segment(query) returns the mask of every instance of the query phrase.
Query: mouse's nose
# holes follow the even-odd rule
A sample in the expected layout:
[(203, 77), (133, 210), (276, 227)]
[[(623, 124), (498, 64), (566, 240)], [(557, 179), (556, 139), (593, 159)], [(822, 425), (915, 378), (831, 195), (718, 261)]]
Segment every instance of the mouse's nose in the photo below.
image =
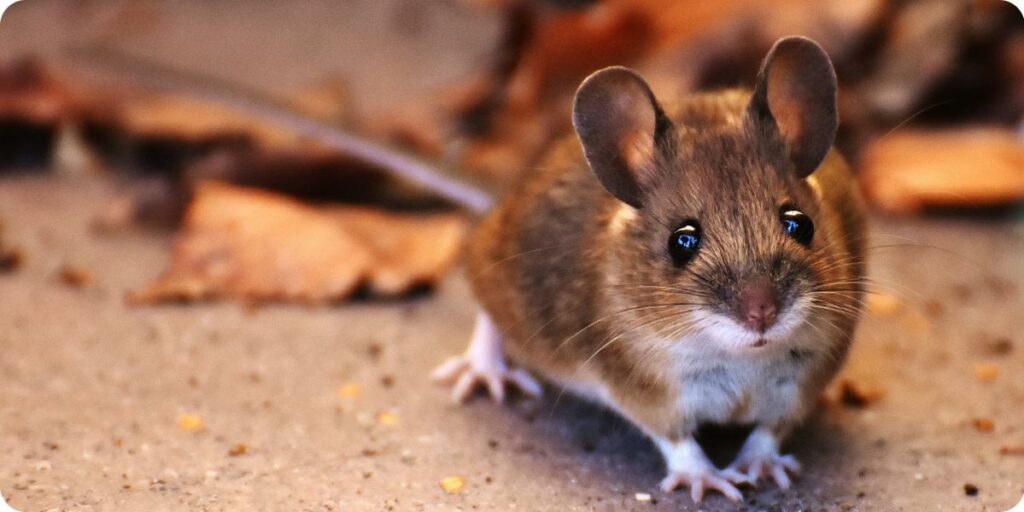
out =
[(778, 310), (777, 298), (773, 288), (767, 280), (759, 280), (745, 286), (740, 295), (740, 310), (738, 311), (740, 318), (745, 325), (756, 332), (763, 333), (776, 322)]

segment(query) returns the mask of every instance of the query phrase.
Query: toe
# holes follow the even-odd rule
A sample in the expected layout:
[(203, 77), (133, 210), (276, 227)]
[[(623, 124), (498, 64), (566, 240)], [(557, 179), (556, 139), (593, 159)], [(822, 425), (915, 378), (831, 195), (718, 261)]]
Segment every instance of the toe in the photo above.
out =
[(679, 476), (670, 474), (663, 479), (660, 484), (660, 488), (663, 492), (668, 493), (673, 491), (679, 487), (680, 483)]
[(504, 382), (501, 377), (495, 374), (484, 376), (485, 382), (492, 399), (495, 403), (500, 404), (504, 402), (505, 395)]
[(751, 479), (749, 475), (745, 474), (737, 469), (736, 467), (731, 466), (721, 471), (721, 475), (728, 480), (735, 484), (743, 484), (754, 485), (755, 481)]
[(787, 455), (778, 457), (778, 463), (785, 467), (788, 470), (792, 472), (798, 472), (801, 470), (801, 466), (799, 462), (791, 455)]
[(475, 375), (470, 372), (464, 372), (458, 379), (452, 390), (452, 400), (457, 403), (465, 403), (474, 390), (477, 380)]
[(704, 493), (704, 483), (702, 479), (697, 479), (690, 484), (690, 496), (694, 503), (698, 504), (702, 501)]
[(517, 368), (509, 372), (509, 379), (522, 391), (526, 394), (534, 398), (540, 398), (543, 394), (543, 390), (540, 384), (524, 370)]
[(712, 476), (708, 478), (708, 486), (719, 491), (729, 499), (733, 501), (740, 501), (742, 498), (742, 494), (734, 485), (724, 478)]
[(455, 380), (464, 369), (468, 366), (468, 362), (463, 357), (452, 357), (434, 369), (431, 375), (433, 381), (444, 384), (449, 384)]
[(763, 463), (759, 460), (755, 460), (748, 465), (747, 475), (748, 479), (755, 482), (761, 477), (763, 468)]
[(773, 465), (771, 469), (771, 475), (773, 479), (781, 489), (787, 489), (791, 486), (791, 481), (786, 473), (786, 469), (781, 465)]

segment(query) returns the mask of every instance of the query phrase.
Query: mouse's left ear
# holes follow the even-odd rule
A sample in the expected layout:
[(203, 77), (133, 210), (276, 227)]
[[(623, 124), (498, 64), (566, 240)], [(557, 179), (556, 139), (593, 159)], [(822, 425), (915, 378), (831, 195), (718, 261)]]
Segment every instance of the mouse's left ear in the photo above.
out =
[(753, 94), (747, 108), (747, 115), (751, 121), (773, 127), (785, 142), (798, 176), (803, 178), (809, 175), (820, 165), (834, 142), (838, 123), (836, 95), (837, 91), (836, 75), (829, 57), (817, 43), (805, 37), (794, 36), (781, 39), (775, 43), (762, 63)]
[(613, 66), (597, 71), (585, 79), (578, 89), (574, 100), (572, 121), (589, 166), (605, 189), (620, 200), (640, 209), (656, 177), (658, 152), (666, 152), (667, 136), (672, 130), (672, 125), (658, 104), (646, 81), (634, 71), (625, 67)]

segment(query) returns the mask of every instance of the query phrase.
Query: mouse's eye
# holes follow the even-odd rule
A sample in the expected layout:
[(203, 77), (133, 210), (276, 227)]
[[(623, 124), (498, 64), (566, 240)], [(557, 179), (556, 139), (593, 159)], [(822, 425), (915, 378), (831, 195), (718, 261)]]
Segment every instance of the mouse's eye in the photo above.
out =
[(688, 221), (684, 223), (671, 234), (668, 241), (668, 250), (673, 262), (677, 267), (681, 267), (691, 260), (696, 255), (701, 243), (701, 233), (700, 226), (694, 221)]
[(801, 211), (789, 206), (784, 206), (780, 211), (780, 220), (787, 234), (799, 243), (805, 246), (809, 246), (813, 238), (814, 232), (814, 225), (811, 219)]

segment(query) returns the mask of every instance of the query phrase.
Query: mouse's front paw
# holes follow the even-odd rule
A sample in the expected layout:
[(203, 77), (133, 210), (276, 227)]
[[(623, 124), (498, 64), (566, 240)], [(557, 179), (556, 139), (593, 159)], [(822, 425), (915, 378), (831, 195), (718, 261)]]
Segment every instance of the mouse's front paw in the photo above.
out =
[(788, 489), (792, 483), (787, 473), (800, 471), (800, 463), (791, 455), (772, 454), (755, 457), (739, 458), (722, 473), (735, 483), (744, 483), (755, 484), (763, 477), (771, 477), (781, 489)]
[(682, 486), (689, 487), (691, 499), (696, 503), (701, 503), (705, 490), (713, 489), (720, 492), (732, 501), (738, 501), (742, 499), (742, 494), (727, 478), (713, 467), (693, 471), (671, 471), (662, 481), (660, 486), (663, 492), (670, 492)]
[(745, 443), (735, 461), (724, 470), (723, 474), (735, 483), (744, 483), (755, 484), (763, 477), (771, 477), (781, 489), (788, 489), (792, 483), (787, 472), (795, 473), (800, 470), (800, 463), (791, 455), (780, 455), (777, 442), (774, 437), (765, 430), (755, 429)]
[(432, 378), (437, 382), (444, 384), (453, 384), (452, 399), (459, 404), (469, 399), (478, 386), (484, 385), (493, 400), (498, 404), (504, 401), (506, 384), (512, 385), (528, 396), (538, 399), (543, 393), (540, 383), (522, 368), (509, 368), (503, 359), (482, 360), (466, 353), (449, 359), (433, 371)]

